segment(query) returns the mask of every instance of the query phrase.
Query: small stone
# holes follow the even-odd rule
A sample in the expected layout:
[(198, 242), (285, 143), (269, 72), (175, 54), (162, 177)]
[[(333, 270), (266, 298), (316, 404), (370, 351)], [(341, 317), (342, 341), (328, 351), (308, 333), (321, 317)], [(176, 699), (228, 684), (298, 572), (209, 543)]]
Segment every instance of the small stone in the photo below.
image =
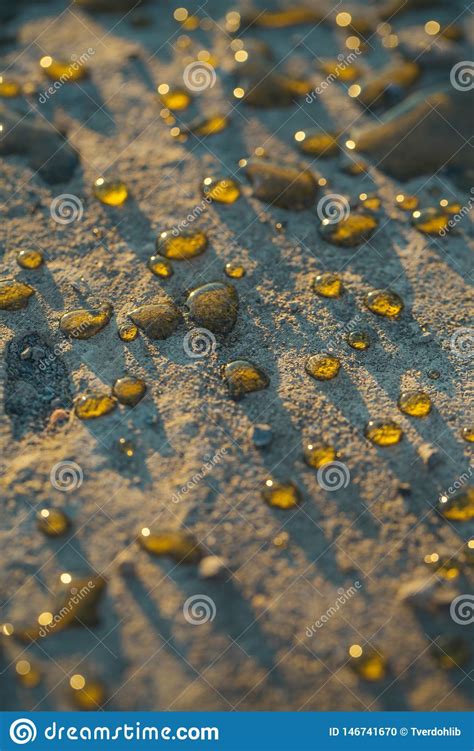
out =
[(246, 172), (253, 186), (253, 194), (257, 199), (284, 209), (297, 210), (303, 210), (313, 206), (318, 192), (318, 185), (310, 170), (287, 166), (282, 166), (260, 159), (249, 162), (246, 168)]
[(252, 434), (252, 439), (253, 443), (256, 448), (264, 448), (268, 446), (272, 442), (273, 438), (273, 433), (270, 425), (266, 424), (258, 424), (253, 427), (251, 432)]
[(438, 450), (432, 445), (428, 443), (423, 443), (418, 447), (417, 452), (421, 459), (426, 466), (431, 469), (435, 467), (439, 464), (441, 460), (441, 456)]

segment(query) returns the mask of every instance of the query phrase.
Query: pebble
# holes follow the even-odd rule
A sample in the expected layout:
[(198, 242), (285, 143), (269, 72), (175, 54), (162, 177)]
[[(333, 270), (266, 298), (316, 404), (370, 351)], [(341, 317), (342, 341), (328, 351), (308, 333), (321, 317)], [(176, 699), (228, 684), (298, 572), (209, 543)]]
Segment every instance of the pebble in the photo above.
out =
[(273, 438), (273, 434), (271, 426), (267, 424), (258, 424), (253, 427), (251, 431), (251, 435), (253, 443), (256, 448), (264, 448), (271, 444)]

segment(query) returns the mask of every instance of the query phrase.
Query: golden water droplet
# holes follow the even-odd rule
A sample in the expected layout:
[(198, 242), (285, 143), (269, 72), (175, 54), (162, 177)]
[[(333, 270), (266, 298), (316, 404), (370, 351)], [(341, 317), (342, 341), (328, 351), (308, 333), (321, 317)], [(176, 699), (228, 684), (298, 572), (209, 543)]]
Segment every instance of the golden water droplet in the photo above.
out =
[(8, 637), (13, 635), (14, 631), (14, 626), (10, 623), (3, 623), (0, 630), (3, 635)]
[(414, 211), (412, 215), (412, 223), (417, 230), (425, 234), (432, 235), (439, 235), (446, 231), (447, 225), (449, 220), (449, 216), (446, 211), (439, 208), (435, 208), (431, 207), (420, 211)]
[(108, 302), (97, 308), (89, 310), (85, 309), (79, 309), (68, 312), (61, 317), (59, 326), (61, 331), (72, 338), (82, 340), (91, 338), (101, 331), (110, 321), (113, 311), (113, 307)]
[(2, 76), (0, 76), (0, 97), (7, 98), (14, 98), (20, 96), (21, 92), (21, 85), (17, 82), (12, 79), (5, 78)]
[(336, 450), (333, 446), (326, 444), (310, 442), (304, 446), (304, 459), (306, 464), (311, 467), (318, 469), (328, 463), (335, 461), (338, 455)]
[(147, 265), (152, 273), (161, 278), (170, 278), (173, 274), (173, 268), (170, 262), (165, 258), (161, 256), (154, 255), (149, 258)]
[(63, 83), (74, 82), (82, 80), (88, 76), (88, 70), (86, 66), (78, 61), (73, 60), (69, 61), (52, 58), (51, 56), (47, 55), (41, 58), (39, 62), (41, 68), (47, 77), (51, 80)]
[(381, 201), (380, 197), (373, 193), (362, 193), (359, 195), (359, 199), (364, 208), (365, 209), (373, 211), (377, 211), (381, 206)]
[(98, 418), (111, 412), (117, 408), (117, 400), (111, 396), (94, 392), (96, 393), (84, 394), (76, 398), (74, 412), (79, 419), (86, 420)]
[(295, 135), (295, 139), (298, 144), (298, 148), (304, 153), (312, 156), (325, 157), (329, 157), (337, 155), (339, 151), (336, 134), (330, 134), (323, 131), (308, 132), (298, 131)]
[(361, 93), (362, 90), (360, 85), (356, 84), (352, 84), (348, 89), (348, 93), (349, 97), (354, 98), (358, 97)]
[(121, 340), (127, 342), (133, 341), (137, 338), (139, 331), (137, 326), (131, 323), (126, 323), (121, 325), (118, 329), (118, 334)]
[(119, 450), (123, 453), (129, 458), (133, 457), (135, 450), (134, 444), (130, 441), (122, 437), (118, 439)]
[(337, 76), (337, 80), (343, 83), (347, 83), (353, 81), (360, 76), (362, 71), (359, 66), (352, 64), (345, 64), (345, 68), (341, 66), (341, 61), (337, 59), (330, 59), (320, 63), (319, 67), (325, 74), (329, 76), (333, 75)]
[(156, 241), (156, 246), (157, 252), (162, 256), (174, 260), (186, 260), (201, 255), (206, 249), (208, 245), (208, 239), (205, 232), (198, 230), (189, 230), (180, 232), (168, 230), (160, 233)]
[(19, 310), (27, 307), (30, 297), (35, 294), (35, 290), (29, 285), (13, 279), (0, 280), (0, 309), (5, 310)]
[(424, 392), (420, 390), (402, 391), (398, 401), (398, 405), (401, 411), (409, 415), (419, 417), (426, 416), (431, 410), (432, 403), (430, 397)]
[(467, 663), (470, 658), (470, 651), (468, 643), (461, 637), (444, 635), (437, 638), (435, 643), (430, 646), (430, 653), (442, 669), (449, 670), (460, 667)]
[(403, 430), (395, 421), (370, 420), (367, 425), (365, 431), (365, 436), (374, 444), (380, 446), (387, 446), (397, 444), (400, 442), (403, 436)]
[(226, 263), (224, 268), (224, 272), (228, 277), (233, 278), (239, 279), (244, 277), (246, 273), (245, 267), (241, 265), (231, 262)]
[(345, 247), (352, 247), (364, 243), (370, 238), (374, 231), (378, 226), (378, 220), (371, 214), (351, 212), (346, 218), (334, 223), (328, 220), (323, 220), (319, 227), (320, 234), (328, 242), (335, 245)]
[(441, 27), (438, 21), (431, 20), (427, 22), (426, 22), (424, 26), (424, 29), (427, 34), (432, 36), (437, 35), (440, 31)]
[(270, 381), (266, 373), (257, 366), (251, 362), (246, 360), (237, 360), (229, 363), (225, 366), (224, 373), (224, 377), (231, 395), (234, 399), (238, 399), (245, 394), (265, 389), (269, 386)]
[(106, 699), (106, 691), (103, 683), (95, 679), (86, 679), (80, 675), (73, 675), (70, 680), (70, 685), (73, 691), (72, 696), (73, 702), (79, 709), (88, 711), (89, 710), (94, 711), (99, 709), (104, 703)]
[(204, 178), (202, 189), (204, 195), (209, 199), (216, 202), (224, 204), (232, 204), (239, 198), (241, 194), (239, 186), (236, 181), (230, 178), (215, 179), (209, 178)]
[(115, 381), (112, 389), (112, 393), (118, 400), (121, 404), (125, 404), (131, 406), (135, 406), (145, 395), (147, 388), (147, 386), (144, 380), (131, 376), (125, 376)]
[(249, 10), (249, 16), (243, 19), (245, 26), (250, 25), (266, 28), (287, 28), (303, 24), (319, 24), (323, 19), (324, 15), (319, 11), (300, 5), (293, 7), (289, 7), (282, 10), (256, 10), (254, 15)]
[(351, 159), (342, 164), (341, 170), (346, 174), (350, 176), (357, 176), (368, 173), (368, 164), (361, 160), (355, 160), (355, 162)]
[(474, 427), (472, 426), (467, 426), (462, 429), (462, 433), (461, 433), (464, 440), (468, 442), (474, 442)]
[(449, 581), (458, 578), (461, 572), (461, 569), (458, 561), (455, 556), (451, 557), (444, 555), (441, 556), (437, 553), (425, 555), (424, 562), (435, 568), (437, 575)]
[(71, 526), (71, 522), (67, 515), (60, 509), (48, 508), (42, 508), (37, 514), (37, 520), (38, 528), (46, 535), (50, 537), (58, 537), (63, 535), (68, 532)]
[(198, 563), (203, 556), (203, 551), (197, 540), (192, 534), (171, 530), (153, 531), (146, 527), (141, 530), (138, 537), (138, 541), (142, 548), (153, 555), (170, 557), (177, 562), (189, 564)]
[(341, 27), (345, 27), (351, 24), (352, 20), (352, 17), (350, 13), (346, 12), (339, 12), (336, 16), (336, 21), (337, 25)]
[(215, 114), (204, 119), (200, 119), (190, 124), (186, 130), (189, 132), (201, 137), (204, 137), (217, 134), (221, 132), (229, 126), (230, 121), (229, 117), (223, 114)]
[(95, 197), (102, 203), (111, 206), (118, 206), (124, 203), (128, 197), (128, 189), (124, 182), (117, 178), (111, 177), (100, 177), (94, 182), (93, 190)]
[(27, 660), (22, 659), (15, 663), (15, 668), (19, 682), (26, 688), (35, 688), (41, 681), (41, 672)]
[(470, 487), (449, 497), (445, 496), (441, 496), (437, 506), (438, 512), (445, 518), (451, 521), (468, 521), (474, 519), (474, 487)]
[(419, 204), (419, 200), (416, 196), (401, 194), (397, 194), (396, 199), (396, 203), (399, 208), (405, 211), (411, 211), (416, 210)]
[(338, 375), (341, 364), (339, 359), (334, 356), (326, 354), (322, 354), (320, 355), (313, 355), (308, 358), (305, 367), (307, 373), (316, 379), (324, 381), (333, 379)]
[(336, 298), (340, 297), (343, 291), (343, 285), (341, 279), (337, 275), (330, 272), (323, 272), (314, 279), (312, 286), (313, 290), (320, 296), (328, 298)]
[(134, 309), (127, 314), (134, 324), (140, 328), (149, 338), (159, 340), (165, 339), (172, 335), (182, 321), (182, 316), (179, 310), (171, 300), (167, 299), (163, 299), (158, 302), (154, 303), (145, 304)]
[(266, 481), (262, 491), (262, 495), (265, 501), (272, 507), (282, 509), (289, 509), (294, 508), (301, 503), (302, 498), (299, 490), (295, 484), (291, 482), (276, 482), (270, 479)]
[(46, 611), (39, 614), (37, 621), (40, 626), (48, 626), (52, 624), (54, 617), (52, 613), (48, 611)]
[(365, 350), (369, 348), (370, 344), (370, 338), (367, 332), (360, 330), (355, 330), (348, 333), (346, 338), (347, 342), (353, 349), (358, 350)]
[(318, 190), (317, 182), (310, 171), (294, 167), (282, 166), (260, 159), (248, 161), (246, 172), (253, 186), (253, 195), (261, 201), (286, 209), (295, 210), (302, 210), (313, 206), (315, 201)]
[(287, 532), (281, 532), (273, 538), (273, 543), (275, 547), (282, 548), (286, 548), (288, 545), (289, 540), (289, 536)]
[(22, 250), (18, 252), (16, 259), (20, 267), (25, 269), (32, 270), (39, 268), (43, 264), (44, 260), (44, 256), (40, 251), (34, 250)]
[(234, 326), (237, 318), (239, 303), (237, 291), (231, 284), (219, 282), (213, 282), (201, 286), (192, 291), (188, 297), (187, 302), (191, 317), (198, 325), (215, 333), (228, 333)]
[(358, 644), (354, 644), (349, 648), (350, 662), (350, 667), (363, 679), (369, 681), (378, 681), (384, 679), (387, 673), (387, 664), (386, 660), (378, 651), (373, 648), (368, 646), (362, 647)]
[(178, 88), (172, 89), (166, 84), (160, 84), (157, 89), (162, 105), (172, 111), (182, 111), (187, 109), (191, 103), (192, 99), (190, 95), (186, 90)]
[(391, 318), (395, 318), (399, 316), (403, 310), (404, 306), (402, 299), (394, 292), (390, 290), (374, 290), (367, 295), (365, 299), (365, 305), (370, 311), (380, 316)]

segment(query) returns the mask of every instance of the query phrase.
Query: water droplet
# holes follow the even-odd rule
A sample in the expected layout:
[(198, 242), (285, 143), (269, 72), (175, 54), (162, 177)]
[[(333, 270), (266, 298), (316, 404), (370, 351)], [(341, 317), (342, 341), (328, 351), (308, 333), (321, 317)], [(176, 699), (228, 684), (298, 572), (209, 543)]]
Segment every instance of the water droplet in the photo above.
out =
[(93, 188), (95, 197), (102, 203), (111, 206), (119, 206), (125, 202), (128, 196), (128, 189), (124, 182), (117, 178), (111, 177), (99, 177), (95, 182)]
[(365, 305), (370, 311), (380, 316), (391, 318), (395, 318), (399, 316), (403, 310), (404, 304), (398, 294), (390, 290), (374, 290), (367, 295), (365, 299)]
[(19, 683), (26, 688), (34, 688), (41, 682), (41, 674), (39, 670), (27, 660), (21, 659), (15, 663), (15, 669)]
[(140, 328), (149, 338), (160, 340), (168, 338), (177, 328), (182, 321), (182, 317), (180, 312), (173, 302), (165, 299), (159, 302), (142, 305), (134, 309), (127, 314), (134, 324)]
[(237, 360), (229, 363), (225, 366), (224, 373), (224, 377), (231, 395), (235, 399), (239, 399), (245, 394), (265, 389), (269, 386), (270, 381), (265, 372), (253, 363), (247, 360)]
[(57, 59), (47, 55), (41, 58), (39, 62), (41, 68), (47, 77), (51, 80), (63, 83), (74, 82), (82, 80), (88, 76), (88, 70), (84, 65), (77, 61), (69, 61)]
[(330, 272), (324, 272), (315, 278), (312, 285), (313, 290), (320, 296), (328, 298), (336, 298), (340, 297), (344, 289), (340, 277)]
[(319, 227), (320, 234), (328, 242), (335, 245), (343, 247), (352, 247), (361, 244), (369, 239), (378, 225), (378, 220), (371, 214), (351, 212), (347, 217), (337, 222), (331, 222), (323, 219)]
[(288, 166), (282, 166), (260, 159), (248, 161), (246, 172), (253, 186), (253, 195), (259, 200), (285, 209), (296, 210), (303, 210), (314, 205), (318, 189), (317, 182), (310, 171)]
[(67, 533), (71, 527), (71, 522), (66, 513), (59, 509), (51, 508), (42, 508), (36, 515), (38, 527), (45, 535), (52, 537), (58, 537)]
[(245, 103), (250, 106), (264, 108), (288, 107), (294, 104), (296, 99), (304, 96), (310, 92), (312, 86), (310, 81), (279, 73), (272, 69), (268, 63), (261, 62), (259, 65), (247, 66), (248, 75), (243, 82), (244, 89), (239, 87), (234, 93), (235, 98), (244, 98)]
[(187, 300), (187, 304), (191, 317), (198, 325), (215, 333), (227, 333), (234, 327), (237, 317), (239, 304), (237, 291), (232, 285), (220, 282), (212, 282), (199, 287), (191, 292)]
[(230, 120), (228, 116), (223, 114), (218, 114), (205, 118), (196, 120), (183, 130), (201, 137), (206, 137), (212, 135), (218, 134), (229, 126)]
[(474, 519), (474, 487), (470, 487), (449, 497), (442, 495), (438, 503), (437, 509), (440, 514), (445, 518), (451, 521), (468, 521)]
[(319, 66), (322, 71), (328, 76), (334, 75), (337, 76), (337, 80), (343, 83), (351, 82), (361, 76), (361, 70), (359, 66), (351, 64), (345, 64), (345, 68), (341, 66), (341, 60), (336, 59), (322, 61)]
[(177, 562), (189, 564), (198, 563), (203, 556), (203, 551), (195, 537), (191, 534), (185, 533), (180, 531), (166, 530), (159, 532), (155, 532), (146, 527), (140, 531), (138, 538), (139, 545), (154, 556), (165, 556), (170, 557)]
[(163, 257), (174, 260), (186, 260), (200, 255), (206, 250), (208, 243), (207, 235), (202, 231), (196, 230), (177, 232), (169, 230), (160, 233), (156, 241), (156, 248), (158, 253)]
[(339, 358), (326, 354), (322, 354), (318, 355), (313, 355), (308, 358), (305, 367), (306, 372), (315, 379), (324, 381), (333, 379), (338, 375), (341, 364)]
[(409, 415), (419, 417), (426, 416), (431, 410), (431, 400), (427, 393), (420, 390), (402, 391), (398, 401), (398, 405), (401, 411)]
[(465, 441), (470, 442), (474, 442), (474, 427), (472, 426), (467, 426), (462, 429), (462, 437)]
[(16, 257), (17, 262), (23, 269), (33, 270), (38, 268), (42, 265), (44, 261), (44, 257), (41, 251), (34, 250), (20, 250)]
[(417, 230), (425, 234), (432, 235), (439, 235), (446, 231), (447, 224), (449, 220), (449, 216), (446, 211), (444, 211), (437, 207), (435, 208), (429, 208), (419, 211), (414, 211), (412, 215), (412, 223)]
[(419, 200), (416, 196), (401, 194), (397, 194), (396, 199), (396, 203), (397, 207), (404, 211), (413, 211), (417, 208), (419, 204)]
[(224, 268), (224, 272), (227, 276), (231, 278), (240, 279), (244, 277), (246, 273), (245, 267), (241, 265), (231, 262), (226, 263)]
[(401, 441), (403, 434), (402, 428), (395, 421), (370, 420), (367, 425), (365, 431), (366, 438), (374, 444), (380, 446), (387, 446), (397, 444)]
[(295, 139), (299, 148), (303, 153), (319, 157), (331, 157), (339, 154), (339, 148), (336, 134), (330, 134), (323, 131), (309, 131), (311, 132), (298, 131), (295, 135)]
[(341, 171), (350, 176), (357, 176), (368, 173), (369, 168), (367, 163), (362, 160), (347, 159), (341, 166)]
[(376, 211), (380, 209), (381, 205), (381, 198), (377, 194), (373, 193), (361, 193), (359, 196), (359, 200), (361, 205), (365, 210)]
[(467, 663), (470, 658), (470, 651), (468, 643), (462, 637), (443, 635), (437, 638), (430, 648), (430, 653), (440, 667), (446, 670), (450, 670), (462, 666)]
[(5, 98), (13, 98), (18, 97), (22, 93), (21, 86), (17, 81), (0, 76), (0, 97)]
[(367, 332), (360, 330), (355, 330), (348, 333), (346, 338), (347, 342), (353, 349), (358, 350), (366, 350), (370, 345), (370, 338)]
[(65, 314), (61, 317), (59, 326), (61, 331), (72, 338), (82, 340), (91, 338), (101, 331), (110, 321), (113, 311), (113, 307), (108, 302), (97, 308), (89, 310), (85, 309), (77, 309)]
[(145, 381), (141, 379), (131, 376), (125, 376), (115, 381), (112, 389), (112, 393), (118, 400), (121, 404), (125, 404), (129, 406), (135, 406), (145, 395), (147, 388)]
[(98, 418), (111, 412), (117, 407), (117, 401), (111, 396), (94, 392), (81, 395), (76, 398), (74, 410), (76, 415), (79, 419), (86, 420)]
[(134, 341), (137, 337), (139, 332), (138, 327), (131, 323), (125, 323), (120, 325), (118, 329), (118, 334), (121, 340), (127, 342)]
[(95, 679), (86, 679), (80, 675), (73, 675), (70, 680), (70, 684), (72, 691), (72, 698), (73, 702), (79, 709), (87, 711), (90, 710), (94, 711), (99, 709), (104, 703), (106, 699), (106, 690), (103, 683)]
[(290, 481), (286, 482), (278, 482), (268, 479), (265, 484), (262, 490), (262, 495), (264, 499), (270, 506), (281, 509), (289, 509), (294, 508), (300, 504), (302, 500), (300, 492), (296, 485)]
[(281, 10), (249, 10), (241, 19), (240, 25), (244, 27), (253, 26), (268, 28), (278, 28), (282, 29), (303, 24), (318, 24), (323, 20), (324, 14), (320, 11), (309, 8), (301, 5), (302, 6), (291, 7)]
[(192, 100), (190, 94), (186, 90), (178, 88), (172, 89), (166, 84), (160, 84), (158, 87), (158, 92), (162, 105), (172, 111), (182, 111), (187, 109), (191, 103)]
[(167, 259), (160, 256), (153, 255), (149, 259), (147, 264), (152, 273), (161, 278), (170, 278), (173, 274), (173, 268), (171, 264)]
[(0, 280), (0, 309), (5, 310), (19, 310), (27, 307), (30, 297), (35, 294), (35, 290), (29, 285), (13, 279), (6, 279), (4, 280)]
[(203, 195), (207, 198), (215, 202), (225, 204), (232, 204), (241, 196), (240, 188), (237, 182), (230, 178), (213, 179), (209, 177), (204, 179), (202, 186)]
[(350, 662), (350, 667), (363, 679), (369, 681), (379, 681), (386, 677), (387, 670), (387, 663), (385, 658), (376, 650), (369, 646), (362, 647), (358, 644), (354, 644), (349, 648)]
[(328, 463), (335, 461), (338, 455), (336, 449), (332, 446), (327, 444), (310, 442), (304, 446), (304, 459), (306, 464), (311, 467), (318, 469)]

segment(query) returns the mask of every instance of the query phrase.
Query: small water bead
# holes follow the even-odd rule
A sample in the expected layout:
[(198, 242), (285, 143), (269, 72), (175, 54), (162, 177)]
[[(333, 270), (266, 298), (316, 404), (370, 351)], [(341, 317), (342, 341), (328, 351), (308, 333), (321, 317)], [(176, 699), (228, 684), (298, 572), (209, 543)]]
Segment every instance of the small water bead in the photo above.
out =
[(199, 119), (190, 124), (185, 130), (186, 131), (201, 137), (206, 137), (211, 135), (215, 135), (221, 132), (229, 126), (230, 120), (228, 116), (223, 114), (217, 114), (203, 119)]
[(355, 330), (348, 333), (346, 339), (347, 343), (354, 349), (360, 351), (368, 349), (370, 346), (370, 338), (367, 332), (360, 330)]
[(155, 303), (145, 304), (134, 309), (127, 314), (134, 324), (150, 338), (158, 340), (166, 339), (174, 333), (182, 321), (182, 316), (179, 310), (171, 300), (165, 299)]
[(138, 542), (142, 548), (153, 555), (170, 557), (178, 563), (194, 564), (199, 562), (203, 556), (203, 551), (194, 535), (178, 531), (171, 530), (153, 531), (146, 527), (142, 528), (138, 537)]
[(234, 326), (237, 319), (239, 304), (237, 290), (230, 284), (219, 282), (213, 282), (201, 286), (192, 291), (187, 299), (187, 305), (189, 309), (191, 318), (201, 327), (205, 328), (215, 333), (228, 333)]
[(377, 195), (373, 193), (361, 193), (358, 198), (364, 208), (371, 211), (376, 211), (380, 209), (381, 205), (381, 198)]
[(69, 518), (62, 510), (53, 508), (42, 508), (37, 515), (37, 522), (39, 530), (49, 537), (58, 537), (67, 533), (71, 527), (71, 522)]
[(464, 427), (461, 434), (463, 439), (468, 442), (474, 442), (474, 426), (467, 426), (469, 427)]
[(320, 296), (328, 298), (337, 298), (341, 296), (344, 288), (340, 277), (330, 272), (324, 272), (315, 278), (312, 284), (313, 290)]
[(341, 61), (337, 59), (333, 60), (327, 60), (320, 63), (319, 67), (327, 76), (336, 75), (338, 80), (342, 83), (348, 83), (353, 81), (360, 77), (362, 71), (358, 65), (345, 65), (345, 67), (341, 67)]
[(225, 204), (232, 204), (241, 196), (240, 188), (237, 182), (230, 178), (211, 179), (211, 177), (207, 177), (203, 180), (202, 191), (206, 198), (215, 202)]
[(133, 341), (138, 337), (139, 331), (138, 327), (131, 323), (125, 323), (120, 325), (118, 329), (118, 334), (120, 339), (125, 342), (129, 342)]
[(449, 670), (461, 667), (467, 663), (471, 655), (468, 643), (461, 637), (444, 635), (437, 638), (430, 648), (430, 653), (442, 669)]
[(120, 206), (128, 199), (128, 189), (125, 183), (118, 178), (110, 177), (99, 177), (95, 182), (93, 188), (94, 196), (102, 203), (111, 206)]
[(403, 391), (399, 398), (398, 403), (399, 409), (406, 414), (417, 417), (422, 417), (428, 415), (431, 410), (432, 405), (430, 397), (424, 392), (420, 390)]
[(108, 395), (94, 392), (81, 395), (76, 398), (74, 410), (77, 417), (82, 420), (95, 419), (110, 413), (116, 409), (117, 405), (116, 399)]
[(337, 222), (333, 222), (329, 219), (324, 219), (319, 226), (320, 233), (324, 239), (332, 244), (343, 247), (353, 247), (367, 241), (378, 226), (378, 220), (371, 214), (352, 212), (346, 217)]
[(168, 84), (160, 84), (157, 89), (162, 105), (172, 111), (182, 111), (187, 109), (191, 103), (192, 99), (188, 91), (181, 88), (171, 89)]
[(147, 265), (150, 271), (155, 275), (161, 278), (170, 278), (173, 274), (173, 268), (170, 262), (165, 258), (161, 256), (152, 255), (149, 259)]
[(264, 371), (253, 363), (247, 360), (236, 360), (227, 364), (224, 369), (224, 379), (229, 389), (230, 394), (234, 399), (238, 399), (249, 393), (262, 390), (268, 387), (270, 380)]
[(348, 159), (343, 163), (341, 167), (341, 171), (348, 175), (352, 177), (357, 176), (368, 173), (369, 167), (367, 163), (362, 160), (356, 160)]
[(34, 688), (41, 682), (41, 674), (38, 668), (31, 664), (28, 660), (22, 659), (15, 664), (15, 669), (19, 683), (26, 688)]
[(145, 395), (147, 388), (147, 386), (144, 380), (131, 376), (125, 376), (116, 380), (112, 389), (112, 393), (118, 400), (122, 404), (130, 406), (135, 406)]
[(336, 460), (338, 456), (336, 449), (331, 445), (319, 443), (314, 443), (310, 442), (304, 446), (304, 460), (307, 465), (313, 468), (318, 469), (323, 466)]
[(57, 59), (48, 55), (42, 57), (39, 62), (41, 68), (47, 77), (51, 80), (65, 82), (74, 82), (84, 80), (88, 75), (88, 70), (83, 64), (73, 60), (69, 61)]
[(319, 189), (316, 180), (309, 170), (288, 166), (281, 166), (258, 158), (247, 163), (246, 173), (252, 183), (254, 196), (261, 201), (286, 209), (295, 210), (303, 210), (313, 206)]
[(363, 679), (369, 681), (378, 681), (384, 679), (387, 673), (387, 660), (376, 650), (369, 646), (363, 647), (357, 644), (353, 644), (349, 649), (350, 661), (350, 667)]
[(288, 28), (302, 24), (318, 24), (323, 20), (324, 14), (320, 11), (312, 9), (302, 5), (291, 7), (281, 10), (250, 10), (241, 17), (241, 27), (254, 26), (265, 28), (277, 28), (281, 29)]
[(156, 241), (156, 248), (159, 255), (172, 260), (185, 260), (199, 256), (205, 251), (208, 245), (208, 239), (206, 233), (200, 230), (178, 231), (167, 230), (160, 233)]
[(390, 290), (374, 290), (367, 295), (364, 302), (367, 308), (372, 312), (380, 316), (391, 318), (396, 318), (400, 315), (404, 308), (404, 303), (398, 294)]
[(106, 699), (106, 690), (103, 683), (95, 679), (86, 679), (83, 675), (75, 674), (70, 678), (70, 684), (72, 691), (72, 700), (78, 709), (88, 711), (94, 711), (99, 709), (104, 703)]
[(22, 92), (21, 85), (17, 82), (12, 79), (5, 78), (2, 76), (0, 76), (0, 97), (5, 98), (14, 98), (19, 96)]
[(469, 521), (474, 519), (474, 487), (470, 487), (449, 497), (445, 495), (440, 497), (437, 507), (437, 511), (446, 519), (453, 521)]
[(425, 563), (431, 566), (435, 569), (438, 576), (440, 576), (449, 581), (457, 578), (461, 572), (460, 562), (455, 556), (451, 557), (447, 555), (439, 555), (437, 552), (425, 555), (424, 560)]
[(113, 311), (113, 307), (108, 302), (97, 308), (89, 310), (85, 309), (77, 309), (65, 314), (61, 317), (59, 326), (61, 331), (72, 338), (83, 340), (91, 338), (101, 331), (110, 321)]
[(133, 443), (121, 436), (118, 441), (119, 450), (129, 458), (133, 457), (135, 452), (135, 448)]
[(224, 272), (227, 276), (231, 278), (240, 279), (244, 277), (246, 273), (246, 270), (244, 266), (239, 265), (232, 262), (225, 263)]
[(296, 485), (290, 481), (286, 482), (277, 482), (271, 479), (267, 479), (262, 491), (262, 495), (267, 504), (275, 508), (284, 509), (290, 509), (298, 506), (302, 500), (300, 492)]
[(330, 157), (339, 154), (339, 148), (337, 140), (337, 134), (330, 134), (323, 131), (311, 132), (298, 131), (295, 135), (295, 139), (298, 145), (299, 150), (308, 155), (320, 157)]
[(239, 87), (234, 90), (234, 96), (239, 99), (243, 98), (247, 105), (262, 108), (270, 108), (287, 107), (293, 105), (296, 99), (303, 97), (311, 91), (312, 85), (308, 79), (302, 79), (276, 72), (269, 64), (265, 63), (255, 66), (254, 70), (249, 71), (249, 75), (243, 81), (244, 88)]
[(319, 355), (311, 355), (306, 362), (305, 368), (306, 372), (314, 378), (323, 381), (334, 379), (338, 374), (341, 366), (340, 360), (334, 356), (326, 354)]
[(366, 438), (376, 445), (381, 446), (388, 446), (397, 444), (402, 440), (403, 434), (402, 428), (394, 421), (370, 420), (367, 424), (365, 431)]
[(414, 211), (412, 215), (412, 222), (414, 227), (419, 231), (425, 234), (432, 235), (439, 235), (445, 233), (449, 218), (448, 213), (440, 208), (429, 208), (427, 209)]
[(34, 270), (40, 267), (44, 262), (44, 257), (41, 251), (34, 250), (22, 250), (18, 252), (16, 258), (17, 262), (22, 268), (30, 270)]
[(0, 280), (0, 310), (19, 310), (27, 307), (30, 297), (35, 294), (34, 288), (27, 284), (13, 279)]
[(413, 211), (417, 208), (419, 204), (419, 200), (416, 196), (401, 194), (397, 194), (396, 199), (396, 204), (399, 209), (406, 211)]

